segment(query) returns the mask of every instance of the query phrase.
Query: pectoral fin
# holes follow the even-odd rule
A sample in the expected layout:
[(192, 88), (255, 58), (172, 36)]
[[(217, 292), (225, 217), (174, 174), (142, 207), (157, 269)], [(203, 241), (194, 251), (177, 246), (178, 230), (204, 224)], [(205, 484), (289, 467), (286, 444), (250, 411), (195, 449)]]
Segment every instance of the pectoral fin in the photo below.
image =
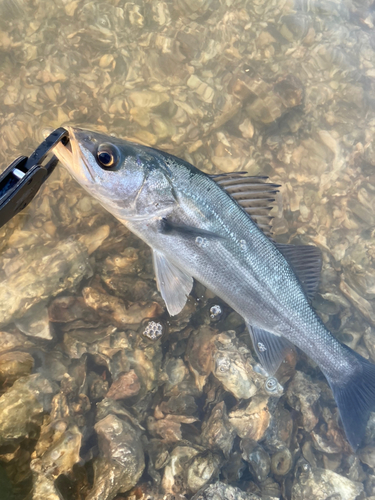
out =
[(209, 238), (221, 238), (223, 237), (214, 232), (207, 230), (183, 224), (178, 224), (173, 222), (168, 219), (163, 217), (160, 221), (159, 227), (159, 231), (164, 234), (180, 234), (189, 235), (193, 237), (199, 236)]
[(158, 289), (165, 302), (168, 311), (171, 316), (178, 314), (182, 310), (186, 303), (188, 295), (190, 294), (193, 284), (193, 278), (179, 269), (172, 263), (161, 253), (156, 250), (153, 250), (153, 261)]
[(273, 334), (269, 332), (253, 326), (247, 322), (247, 326), (253, 343), (254, 348), (261, 363), (264, 368), (270, 376), (274, 375), (288, 352), (293, 349), (293, 344), (284, 338)]

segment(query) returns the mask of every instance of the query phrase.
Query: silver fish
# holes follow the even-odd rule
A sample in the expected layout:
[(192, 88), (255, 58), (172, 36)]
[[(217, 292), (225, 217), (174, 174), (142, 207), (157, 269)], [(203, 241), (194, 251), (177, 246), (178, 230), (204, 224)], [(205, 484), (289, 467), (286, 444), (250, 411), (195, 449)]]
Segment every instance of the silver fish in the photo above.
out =
[(195, 278), (224, 300), (246, 320), (258, 358), (270, 376), (275, 373), (288, 350), (295, 345), (317, 363), (327, 379), (335, 398), (349, 443), (355, 451), (362, 441), (370, 411), (375, 410), (375, 366), (334, 338), (311, 307), (310, 302), (318, 285), (321, 262), (320, 250), (312, 246), (294, 246), (277, 244), (268, 235), (268, 204), (278, 186), (266, 182), (266, 178), (251, 177), (238, 173), (209, 176), (185, 161), (163, 152), (116, 138), (69, 127), (71, 151), (61, 144), (54, 151), (75, 179), (111, 213), (151, 247), (158, 288), (171, 315), (179, 313), (185, 304)]

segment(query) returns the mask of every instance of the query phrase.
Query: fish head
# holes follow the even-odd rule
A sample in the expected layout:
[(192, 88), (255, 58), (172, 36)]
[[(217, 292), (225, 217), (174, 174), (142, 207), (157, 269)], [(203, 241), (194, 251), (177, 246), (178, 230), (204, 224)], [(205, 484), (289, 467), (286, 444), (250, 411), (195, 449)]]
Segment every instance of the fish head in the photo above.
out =
[(80, 185), (94, 197), (110, 212), (121, 220), (144, 219), (162, 216), (171, 211), (176, 202), (166, 166), (155, 150), (122, 139), (72, 127), (67, 127), (69, 134), (69, 143), (68, 147), (61, 143), (54, 148), (54, 152), (63, 165)]

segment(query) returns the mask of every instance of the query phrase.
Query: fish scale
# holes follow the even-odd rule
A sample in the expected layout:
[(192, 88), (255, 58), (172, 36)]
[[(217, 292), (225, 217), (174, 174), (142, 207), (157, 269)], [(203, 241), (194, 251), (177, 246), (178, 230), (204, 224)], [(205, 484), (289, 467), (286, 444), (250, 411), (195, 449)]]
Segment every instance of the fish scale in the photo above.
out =
[(288, 349), (295, 345), (316, 362), (326, 377), (334, 395), (345, 431), (352, 448), (356, 450), (362, 441), (370, 411), (375, 410), (375, 366), (348, 347), (339, 343), (326, 328), (311, 306), (310, 301), (317, 287), (321, 263), (320, 253), (315, 247), (283, 245), (277, 243), (268, 237), (268, 204), (278, 185), (267, 183), (264, 177), (246, 177), (242, 173), (222, 174), (210, 177), (185, 161), (163, 152), (112, 137), (69, 127), (71, 151), (60, 143), (54, 152), (77, 181), (111, 213), (152, 248), (157, 285), (170, 313), (175, 315), (184, 307), (195, 278), (225, 301), (245, 319), (257, 354), (266, 371), (271, 375), (275, 373)]

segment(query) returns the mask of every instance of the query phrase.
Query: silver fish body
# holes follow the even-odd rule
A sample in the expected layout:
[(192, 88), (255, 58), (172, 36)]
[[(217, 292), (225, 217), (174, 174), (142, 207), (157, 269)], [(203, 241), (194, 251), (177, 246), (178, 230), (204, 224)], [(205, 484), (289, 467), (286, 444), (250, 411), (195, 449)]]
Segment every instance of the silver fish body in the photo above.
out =
[(375, 403), (375, 367), (335, 339), (326, 328), (311, 306), (305, 290), (282, 249), (265, 234), (239, 204), (213, 179), (186, 162), (159, 151), (98, 134), (69, 128), (72, 153), (60, 144), (55, 151), (62, 162), (85, 189), (100, 201), (103, 206), (153, 249), (158, 286), (172, 315), (181, 309), (192, 286), (193, 277), (220, 297), (244, 318), (249, 327), (256, 350), (271, 376), (276, 370), (288, 345), (292, 344), (298, 347), (319, 365), (332, 388), (349, 442), (355, 450), (362, 440), (368, 416)]
[(176, 222), (190, 226), (203, 228), (220, 236), (220, 238), (207, 238), (203, 244), (196, 238), (178, 234), (174, 235), (172, 244), (170, 235), (160, 233), (158, 218), (135, 221), (124, 221), (129, 229), (141, 238), (154, 249), (158, 250), (179, 268), (184, 270), (220, 297), (242, 316), (249, 324), (286, 338), (312, 358), (328, 376), (341, 378), (350, 377), (353, 370), (353, 361), (342, 346), (329, 332), (311, 307), (299, 282), (287, 261), (271, 241), (229, 196), (208, 177), (197, 173), (192, 176), (185, 168), (176, 166), (176, 172), (173, 178), (174, 184), (182, 186), (176, 197), (178, 202), (169, 215)]

